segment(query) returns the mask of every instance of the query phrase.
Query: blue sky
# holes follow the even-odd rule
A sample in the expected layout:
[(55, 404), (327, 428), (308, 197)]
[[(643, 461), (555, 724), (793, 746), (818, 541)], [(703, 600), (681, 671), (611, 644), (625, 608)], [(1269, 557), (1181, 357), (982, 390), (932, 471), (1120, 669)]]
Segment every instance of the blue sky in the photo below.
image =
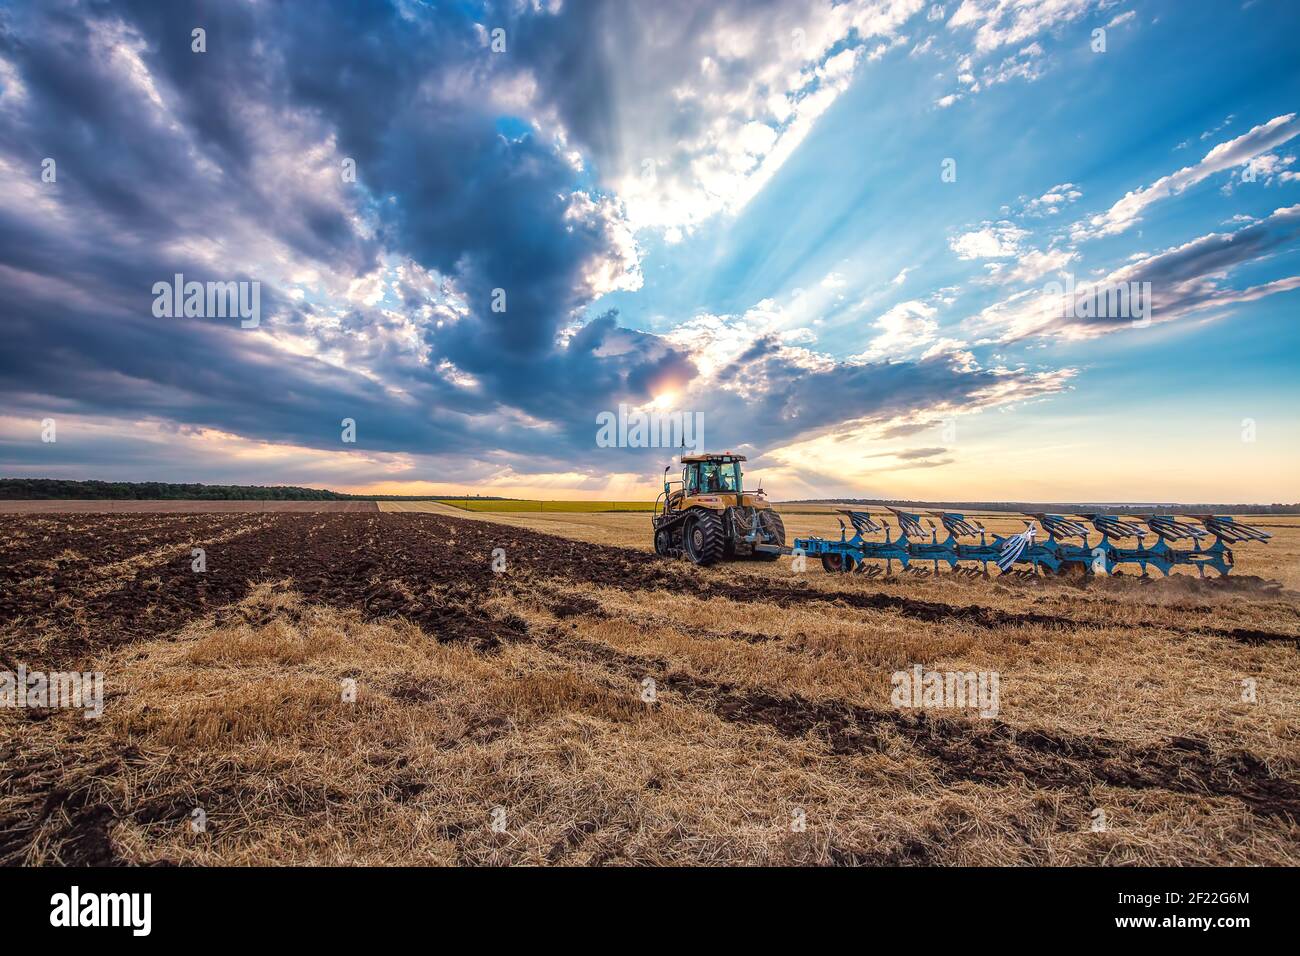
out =
[[(0, 366), (0, 472), (9, 475), (306, 484), (354, 490), (625, 498), (651, 493), (667, 450), (599, 447), (595, 416), (623, 405), (702, 415), (708, 446), (741, 449), (777, 498), (830, 495), (1023, 500), (1296, 501), (1300, 217), (1300, 75), (1293, 50), (1300, 14), (1294, 3), (1134, 3), (1123, 0), (865, 0), (850, 2), (431, 4), (409, 0), (391, 5), (16, 3), (0, 13), (0, 317), (8, 340)], [(255, 329), (226, 318), (157, 318), (149, 290), (179, 272), (199, 281), (259, 281), (263, 316)], [(1151, 283), (1148, 319), (1072, 315), (1058, 290), (1068, 279), (1085, 290)], [(357, 442), (341, 441), (342, 418), (355, 420)], [(59, 440), (40, 440), (51, 417)]]

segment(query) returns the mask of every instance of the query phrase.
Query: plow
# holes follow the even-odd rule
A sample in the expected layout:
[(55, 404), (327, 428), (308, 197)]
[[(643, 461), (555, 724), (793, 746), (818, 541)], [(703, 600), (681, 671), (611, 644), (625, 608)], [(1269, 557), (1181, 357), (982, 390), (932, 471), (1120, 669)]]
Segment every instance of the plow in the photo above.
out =
[(814, 537), (795, 539), (792, 554), (820, 558), (824, 569), (833, 573), (862, 573), (872, 577), (892, 573), (896, 562), (902, 571), (935, 575), (944, 567), (956, 574), (988, 576), (991, 564), (1003, 574), (1033, 575), (1078, 572), (1093, 575), (1121, 574), (1125, 566), (1135, 567), (1146, 578), (1152, 568), (1166, 576), (1176, 567), (1192, 567), (1203, 578), (1207, 568), (1227, 576), (1235, 564), (1231, 545), (1267, 541), (1272, 535), (1223, 515), (1188, 515), (1186, 521), (1172, 515), (1133, 516), (1110, 514), (1063, 515), (1040, 513), (1026, 516), (1024, 532), (1003, 536), (988, 532), (981, 523), (956, 512), (930, 512), (925, 515), (890, 508), (898, 529), (890, 529), (887, 518), (864, 511), (839, 509), (854, 529), (851, 537), (842, 517), (839, 541)]
[(897, 527), (891, 528), (887, 516), (859, 510), (839, 509), (840, 539), (798, 538), (788, 548), (782, 518), (772, 507), (762, 489), (744, 490), (742, 465), (746, 456), (726, 453), (683, 455), (681, 478), (669, 480), (667, 467), (652, 521), (655, 552), (665, 557), (684, 557), (701, 566), (725, 560), (775, 560), (784, 555), (819, 558), (826, 572), (858, 573), (873, 577), (899, 570), (916, 574), (938, 574), (942, 568), (959, 575), (989, 576), (991, 565), (1004, 575), (1068, 574), (1113, 575), (1131, 566), (1148, 578), (1152, 568), (1167, 577), (1177, 567), (1194, 568), (1202, 578), (1208, 568), (1225, 577), (1234, 567), (1233, 545), (1268, 541), (1271, 534), (1224, 515), (1129, 515), (1098, 513), (1075, 515), (1036, 513), (1024, 515), (1025, 531), (1004, 536), (988, 531), (981, 522), (952, 511), (911, 512), (888, 507)]

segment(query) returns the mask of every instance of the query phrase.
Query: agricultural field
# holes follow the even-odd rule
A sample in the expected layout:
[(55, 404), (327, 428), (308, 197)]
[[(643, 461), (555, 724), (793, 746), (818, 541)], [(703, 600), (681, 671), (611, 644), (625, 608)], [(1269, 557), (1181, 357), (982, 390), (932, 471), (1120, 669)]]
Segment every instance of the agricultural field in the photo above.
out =
[[(653, 512), (655, 506), (653, 501), (630, 502), (573, 500), (567, 501), (504, 499), (459, 498), (455, 499), (439, 499), (439, 503), (472, 512), (553, 513)], [(424, 502), (396, 502), (396, 504), (412, 504), (418, 507)]]
[(142, 513), (236, 513), (259, 512), (294, 513), (375, 511), (378, 507), (374, 501), (360, 500), (257, 500), (234, 499), (190, 500), (167, 499), (163, 500), (103, 499), (71, 500), (67, 499), (29, 499), (25, 500), (0, 500), (0, 513), (22, 514), (109, 513), (137, 514)]
[[(220, 513), (199, 502), (193, 513), (21, 514), (8, 517), (0, 548), (0, 669), (100, 671), (106, 676), (102, 717), (60, 709), (0, 709), (0, 863), (367, 864), (1295, 864), (1300, 861), (1300, 523), (1293, 517), (1258, 519), (1275, 540), (1238, 550), (1238, 574), (1226, 580), (887, 578), (794, 571), (790, 560), (702, 568), (652, 555), (646, 514), (468, 513), (437, 502), (381, 502), (376, 510)], [(899, 706), (894, 675), (916, 668), (999, 675), (999, 692), (986, 711)], [(789, 534), (839, 532), (833, 515), (786, 513)], [(205, 549), (206, 572), (193, 571), (193, 548)]]
[[(639, 549), (654, 552), (649, 514), (577, 513), (523, 511), (476, 512), (472, 517), (598, 544)], [(1270, 578), (1291, 589), (1300, 590), (1300, 515), (1254, 516), (1242, 519), (1274, 536), (1266, 546), (1250, 545), (1235, 549), (1236, 573)], [(797, 537), (819, 536), (838, 540), (841, 520), (836, 512), (837, 505), (776, 504), (777, 510), (781, 513), (789, 541)], [(992, 532), (1005, 535), (1025, 530), (1025, 516), (1006, 512), (971, 511), (966, 516), (980, 521)], [(465, 517), (464, 513), (438, 501), (380, 501), (377, 507), (382, 511), (428, 512)], [(781, 562), (770, 569), (772, 574), (787, 575), (789, 562)], [(744, 565), (747, 574), (767, 574), (761, 566)], [(872, 508), (877, 515), (885, 509)]]

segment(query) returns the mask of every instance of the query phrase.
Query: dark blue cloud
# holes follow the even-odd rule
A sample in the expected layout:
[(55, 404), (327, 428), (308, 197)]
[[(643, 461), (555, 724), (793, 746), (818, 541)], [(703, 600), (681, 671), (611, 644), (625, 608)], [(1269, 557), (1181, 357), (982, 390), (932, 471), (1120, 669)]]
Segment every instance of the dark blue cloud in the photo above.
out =
[[(560, 16), (403, 3), (87, 2), (21, 3), (0, 12), (0, 54), (21, 81), (21, 92), (0, 102), (0, 152), (8, 200), (0, 205), (0, 397), (10, 415), (78, 414), (203, 426), (271, 442), (337, 450), (340, 418), (355, 417), (364, 448), (422, 455), (467, 472), (495, 462), (523, 471), (637, 471), (645, 455), (594, 448), (595, 414), (698, 381), (690, 355), (658, 336), (621, 327), (612, 311), (586, 322), (592, 266), (622, 261), (615, 212), (565, 157), (569, 148), (610, 160), (618, 153), (611, 96), (620, 56), (601, 36), (636, 38), (637, 5), (569, 3)], [(720, 374), (722, 387), (700, 396), (713, 434), (726, 443), (772, 444), (851, 419), (894, 414), (934, 402), (970, 400), (992, 384), (992, 373), (969, 373), (944, 361), (810, 370), (788, 359), (775, 340), (761, 339)], [(192, 280), (263, 280), (263, 329), (317, 345), (289, 352), (239, 328), (237, 320), (156, 319), (151, 315), (152, 285), (179, 272)], [(326, 276), (337, 289), (403, 261), (410, 272), (379, 304), (304, 301), (257, 270), (257, 264)], [(538, 129), (504, 136), (497, 89), (527, 72), (570, 139), (563, 149)], [(484, 47), (479, 23), (509, 26), (510, 53), (498, 57)], [(332, 175), (343, 157), (356, 161), (357, 183), (344, 189)], [(665, 98), (678, 75), (633, 77), (641, 89), (658, 82)], [(39, 181), (45, 156), (58, 162), (57, 183)], [(191, 30), (205, 28), (207, 52), (191, 52)], [(498, 288), (505, 293), (505, 310), (491, 308)]]

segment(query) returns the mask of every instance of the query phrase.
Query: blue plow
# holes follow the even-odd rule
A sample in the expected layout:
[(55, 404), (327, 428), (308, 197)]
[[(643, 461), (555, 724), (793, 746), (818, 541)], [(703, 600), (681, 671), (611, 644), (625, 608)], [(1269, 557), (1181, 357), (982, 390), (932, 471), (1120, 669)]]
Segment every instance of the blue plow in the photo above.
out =
[[(1122, 565), (1137, 565), (1145, 578), (1152, 567), (1167, 576), (1177, 566), (1195, 567), (1202, 578), (1207, 567), (1227, 576), (1235, 563), (1230, 545), (1248, 542), (1266, 542), (1272, 535), (1223, 515), (1189, 515), (1196, 523), (1163, 514), (1143, 517), (1103, 514), (1071, 516), (1041, 513), (1029, 515), (1025, 531), (1004, 537), (987, 531), (981, 523), (954, 512), (930, 512), (931, 517), (890, 508), (898, 526), (896, 536), (884, 516), (841, 508), (854, 529), (851, 538), (842, 518), (839, 541), (813, 537), (795, 539), (792, 554), (820, 558), (827, 572), (859, 572), (872, 577), (892, 573), (896, 561), (902, 570), (925, 574), (936, 573), (945, 565), (956, 574), (988, 576), (991, 563), (1003, 574), (1061, 573), (1074, 569), (1097, 575), (1117, 574)], [(945, 535), (942, 541), (934, 518), (938, 518)], [(1131, 538), (1137, 547), (1125, 546)]]

